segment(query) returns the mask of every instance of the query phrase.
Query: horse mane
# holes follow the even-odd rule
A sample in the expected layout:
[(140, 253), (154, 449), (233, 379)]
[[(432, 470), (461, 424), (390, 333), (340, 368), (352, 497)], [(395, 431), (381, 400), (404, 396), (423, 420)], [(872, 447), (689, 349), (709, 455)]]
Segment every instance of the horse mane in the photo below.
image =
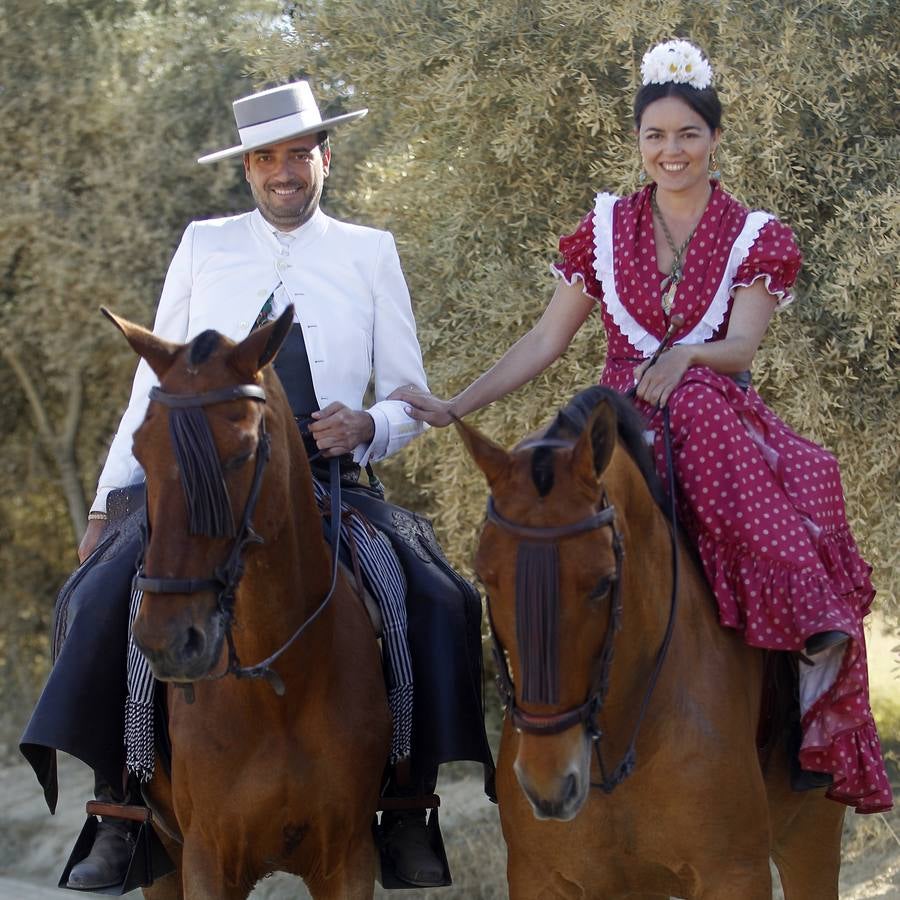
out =
[[(641, 473), (654, 500), (663, 511), (667, 510), (666, 493), (655, 467), (651, 452), (643, 436), (648, 426), (644, 418), (627, 397), (609, 387), (594, 385), (579, 392), (559, 412), (545, 433), (545, 438), (577, 438), (583, 431), (593, 411), (603, 399), (610, 403), (616, 414), (618, 436)], [(537, 447), (532, 458), (532, 476), (541, 496), (549, 492), (553, 482), (552, 453), (551, 448)]]

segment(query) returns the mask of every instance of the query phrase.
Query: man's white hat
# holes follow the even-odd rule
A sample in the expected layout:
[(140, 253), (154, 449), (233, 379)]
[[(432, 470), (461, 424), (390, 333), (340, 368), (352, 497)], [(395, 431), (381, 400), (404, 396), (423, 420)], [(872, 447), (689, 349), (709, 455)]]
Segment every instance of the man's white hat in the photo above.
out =
[(264, 91), (239, 99), (233, 103), (234, 115), (241, 141), (240, 145), (203, 156), (198, 159), (199, 163), (206, 164), (241, 155), (248, 151), (312, 133), (330, 129), (366, 115), (369, 110), (363, 109), (323, 120), (308, 82), (299, 81)]

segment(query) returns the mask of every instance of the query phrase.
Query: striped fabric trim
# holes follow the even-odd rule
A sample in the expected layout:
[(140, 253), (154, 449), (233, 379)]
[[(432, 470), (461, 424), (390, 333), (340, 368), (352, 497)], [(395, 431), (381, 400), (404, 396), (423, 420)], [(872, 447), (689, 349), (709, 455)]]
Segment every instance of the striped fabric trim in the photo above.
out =
[(143, 782), (149, 781), (153, 776), (155, 757), (154, 712), (154, 698), (155, 682), (146, 659), (135, 644), (131, 627), (140, 609), (143, 593), (133, 589), (130, 602), (127, 665), (127, 694), (125, 714), (125, 740), (127, 769)]
[[(405, 575), (387, 536), (376, 530), (348, 505), (342, 503), (342, 510), (350, 515), (342, 520), (342, 539), (355, 542), (361, 570), (369, 589), (379, 606), (383, 621), (383, 642), (389, 703), (393, 719), (393, 731), (391, 757), (392, 764), (409, 755), (412, 728), (413, 680), (411, 657), (407, 637), (407, 620), (405, 602), (407, 587)], [(321, 511), (327, 509), (331, 501), (328, 487), (314, 478), (315, 495)]]

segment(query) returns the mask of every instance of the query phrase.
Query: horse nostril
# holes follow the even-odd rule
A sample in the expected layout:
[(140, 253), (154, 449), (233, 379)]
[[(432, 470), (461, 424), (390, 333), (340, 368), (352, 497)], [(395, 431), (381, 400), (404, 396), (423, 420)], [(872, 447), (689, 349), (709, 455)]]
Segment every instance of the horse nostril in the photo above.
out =
[(185, 659), (195, 658), (203, 653), (206, 641), (202, 632), (194, 626), (190, 626), (187, 630), (187, 633), (183, 645), (183, 651)]
[(573, 774), (569, 774), (565, 779), (562, 794), (562, 799), (565, 804), (571, 802), (576, 798), (578, 791), (578, 782), (576, 776)]

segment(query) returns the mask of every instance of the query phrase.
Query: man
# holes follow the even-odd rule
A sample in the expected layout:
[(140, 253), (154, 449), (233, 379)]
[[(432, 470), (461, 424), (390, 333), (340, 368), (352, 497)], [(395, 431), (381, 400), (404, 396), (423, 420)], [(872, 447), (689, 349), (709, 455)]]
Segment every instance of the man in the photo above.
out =
[[(241, 144), (200, 158), (203, 164), (240, 156), (257, 209), (241, 215), (189, 224), (167, 272), (153, 331), (170, 341), (184, 343), (211, 327), (237, 342), (262, 321), (294, 305), (294, 328), (276, 363), (311, 456), (341, 457), (342, 479), (356, 480), (360, 468), (396, 452), (424, 429), (387, 395), (402, 385), (425, 390), (426, 383), (408, 292), (391, 234), (336, 221), (320, 210), (321, 193), (332, 162), (328, 131), (367, 114), (365, 109), (322, 120), (308, 83), (302, 81), (254, 94), (233, 103)], [(394, 646), (388, 646), (388, 680), (395, 730), (392, 760), (405, 759), (413, 745), (412, 769), (422, 789), (432, 790), (439, 762), (463, 758), (491, 764), (482, 724), (472, 714), (480, 709), (478, 697), (452, 698), (449, 729), (443, 721), (435, 731), (458, 735), (439, 746), (426, 733), (429, 706), (442, 705), (442, 698), (415, 695), (415, 728), (413, 724), (413, 681), (429, 680), (429, 671), (409, 662), (403, 592), (404, 576), (387, 540), (377, 533), (362, 555), (373, 558), (366, 576), (383, 609), (396, 611)], [(111, 787), (117, 758), (105, 740), (83, 750), (95, 737), (74, 739), (40, 723), (60, 717), (59, 708), (69, 706), (61, 655), (21, 744), (54, 806), (56, 785), (44, 752), (47, 747), (65, 749), (88, 762), (97, 771), (97, 797), (121, 801), (123, 793)], [(111, 445), (78, 554), (86, 569), (106, 527), (107, 499), (113, 490), (142, 481), (143, 472), (131, 452), (132, 434), (143, 420), (155, 377), (143, 360), (136, 371), (130, 402)], [(442, 883), (444, 868), (426, 839), (424, 813), (383, 816), (386, 847), (400, 879), (419, 885)], [(93, 891), (121, 881), (130, 858), (130, 833), (126, 825), (103, 820), (92, 852), (69, 872), (68, 887)], [(449, 668), (449, 683), (470, 681), (471, 666), (457, 658), (472, 654), (471, 597), (462, 642), (435, 647), (434, 635), (449, 629), (429, 624), (409, 636), (409, 644), (421, 643), (426, 654)], [(132, 690), (126, 718), (129, 770), (145, 778), (153, 769), (153, 745), (135, 750), (153, 710), (141, 710)], [(140, 682), (133, 669), (142, 664), (138, 654), (129, 654), (129, 685)], [(375, 404), (364, 410), (363, 397), (373, 376)], [(328, 477), (320, 464), (313, 471), (320, 480)], [(79, 719), (78, 730), (95, 732)], [(40, 716), (41, 703), (54, 712)], [(141, 702), (152, 706), (152, 693)]]

